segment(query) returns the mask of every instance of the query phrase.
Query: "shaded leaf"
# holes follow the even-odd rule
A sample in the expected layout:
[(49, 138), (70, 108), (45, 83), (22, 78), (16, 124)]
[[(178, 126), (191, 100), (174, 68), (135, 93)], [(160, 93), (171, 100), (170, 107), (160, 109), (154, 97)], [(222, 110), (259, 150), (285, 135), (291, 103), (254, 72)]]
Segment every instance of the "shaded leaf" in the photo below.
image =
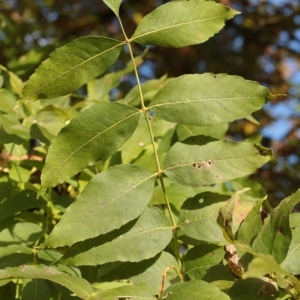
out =
[(46, 280), (40, 279), (33, 279), (31, 280), (26, 282), (23, 287), (22, 292), (22, 300), (45, 300), (50, 299), (50, 289), (48, 284)]
[[(126, 280), (130, 282), (135, 285), (138, 284), (145, 284), (149, 289), (151, 293), (155, 295), (159, 293), (161, 286), (163, 278), (164, 271), (169, 267), (174, 266), (179, 270), (178, 264), (174, 256), (167, 252), (163, 252), (150, 259), (146, 260), (136, 263), (131, 263), (127, 262), (122, 264), (107, 274), (101, 277), (101, 281), (105, 281)], [(170, 268), (167, 272), (166, 278), (164, 280), (164, 288), (168, 288), (171, 284), (180, 280), (174, 268)], [(102, 265), (99, 270), (100, 272), (104, 266)]]
[(237, 232), (238, 235), (237, 240), (240, 243), (250, 245), (261, 229), (262, 225), (261, 218), (261, 209), (262, 203), (265, 199), (260, 199), (262, 200), (259, 200), (248, 214)]
[(216, 125), (198, 126), (188, 125), (178, 124), (176, 132), (178, 137), (179, 141), (185, 140), (187, 138), (191, 136), (204, 135), (213, 137), (217, 139), (219, 139), (223, 138), (228, 129), (229, 125), (228, 123), (221, 123)]
[(101, 103), (83, 111), (76, 115), (67, 126), (63, 128), (56, 138), (53, 141), (49, 149), (48, 155), (46, 159), (46, 163), (41, 176), (42, 182), (42, 187), (41, 192), (50, 187), (62, 182), (81, 171), (88, 166), (92, 165), (98, 160), (103, 160), (117, 151), (122, 145), (133, 133), (138, 123), (139, 117), (139, 112), (134, 108), (123, 104), (115, 103)]
[(71, 245), (76, 242), (81, 241), (98, 236), (119, 228), (123, 225), (136, 218), (144, 211), (152, 195), (154, 187), (155, 177), (152, 172), (143, 167), (135, 165), (118, 165), (94, 176), (90, 182), (74, 203), (69, 206), (59, 223), (56, 226), (44, 244), (49, 247), (57, 247), (67, 245)]
[(282, 269), (276, 261), (273, 256), (267, 255), (257, 254), (257, 257), (252, 260), (248, 267), (248, 271), (243, 274), (243, 279), (250, 278), (261, 278), (267, 274), (271, 274), (275, 273), (277, 282), (279, 287), (286, 288), (292, 283), (299, 291), (300, 287), (300, 283), (298, 279), (294, 276), (283, 269)]
[[(118, 86), (121, 82), (122, 76), (134, 71), (134, 65), (130, 60), (126, 65), (126, 67), (118, 71), (109, 73), (105, 75), (99, 79), (94, 78), (87, 84), (87, 88), (88, 96), (87, 100), (106, 101), (110, 100), (109, 94), (110, 90)], [(137, 66), (141, 65), (143, 61), (143, 55), (134, 58), (135, 64)], [(90, 103), (85, 100), (81, 102), (83, 106)]]
[(25, 85), (22, 92), (22, 99), (18, 102), (20, 104), (41, 99), (49, 99), (65, 95), (74, 91), (95, 77), (106, 71), (117, 59), (124, 43), (119, 41), (103, 37), (84, 37), (78, 39), (55, 50), (48, 59), (41, 64)]
[(292, 238), (292, 235), (289, 222), (289, 216), (293, 208), (299, 201), (300, 189), (296, 193), (284, 199), (273, 211), (270, 218), (270, 222), (264, 224), (261, 230), (254, 241), (252, 246), (255, 251), (260, 253), (273, 255), (276, 260), (279, 264), (284, 260), (288, 252)]
[(27, 245), (31, 245), (35, 243), (36, 241), (40, 236), (43, 230), (42, 229), (39, 225), (32, 223), (26, 222), (22, 222), (24, 223), (17, 223), (12, 226), (5, 229), (0, 232), (0, 246), (6, 246), (12, 244)]
[(208, 192), (204, 192), (196, 195), (192, 198), (187, 199), (182, 206), (179, 214), (178, 225), (184, 234), (189, 237), (197, 240), (209, 242), (214, 243), (220, 243), (224, 244), (226, 241), (223, 236), (222, 231), (216, 221), (218, 214), (219, 209), (228, 198), (227, 196)]
[(7, 198), (6, 201), (4, 201), (0, 202), (0, 220), (7, 217), (12, 215), (20, 211), (33, 208), (42, 206), (46, 204), (46, 202), (42, 199), (37, 200), (36, 197), (36, 192), (34, 192), (30, 190), (25, 190), (12, 197)]
[(218, 288), (211, 284), (201, 280), (192, 280), (194, 281), (183, 282), (174, 284), (166, 290), (165, 290), (160, 298), (161, 299), (176, 300), (180, 299), (189, 300), (200, 300), (198, 299), (204, 300), (208, 299), (229, 300), (230, 298), (225, 293), (221, 292)]
[(71, 290), (74, 294), (81, 298), (85, 299), (93, 293), (93, 290), (91, 286), (85, 279), (68, 275), (68, 274), (61, 272), (56, 269), (55, 268), (43, 265), (23, 265), (23, 266), (12, 268), (8, 268), (0, 271), (0, 279), (16, 279), (20, 278), (25, 279), (44, 279), (52, 281), (64, 286)]
[(208, 282), (213, 282), (219, 280), (235, 280), (235, 278), (228, 270), (223, 263), (224, 256), (225, 254), (224, 247), (220, 247), (215, 245), (205, 244), (200, 246), (196, 246), (189, 250), (186, 254), (183, 261), (183, 268), (184, 272), (188, 275), (191, 280), (198, 279), (202, 279)]
[(260, 109), (267, 101), (273, 97), (267, 89), (256, 82), (246, 80), (238, 76), (232, 76), (225, 74), (218, 74), (207, 73), (203, 74), (184, 75), (172, 80), (168, 83), (156, 94), (149, 107), (157, 116), (171, 122), (189, 125), (201, 126), (217, 124), (231, 121), (245, 117), (251, 113)]
[(234, 236), (232, 228), (233, 222), (233, 214), (236, 203), (240, 198), (240, 195), (245, 192), (249, 190), (249, 188), (246, 188), (242, 190), (237, 192), (229, 199), (227, 201), (224, 205), (220, 208), (219, 213), (217, 220), (218, 223), (223, 230), (223, 232), (224, 236), (229, 243), (234, 243)]
[(127, 285), (123, 286), (108, 290), (95, 292), (92, 296), (89, 297), (85, 300), (97, 300), (101, 299), (110, 300), (124, 299), (141, 300), (156, 300), (157, 298), (148, 291), (145, 287), (141, 286), (134, 286)]
[(261, 300), (278, 300), (283, 298), (278, 298), (278, 292), (272, 284), (265, 281), (259, 278), (251, 278), (244, 280), (242, 279), (238, 279), (231, 288), (228, 293), (231, 300), (254, 300), (252, 299)]
[(224, 25), (225, 21), (230, 19), (239, 12), (216, 3), (198, 0), (199, 1), (181, 1), (168, 3), (160, 6), (142, 19), (136, 30), (131, 38), (132, 41), (142, 44), (149, 44), (166, 47), (180, 47), (197, 44), (204, 42), (221, 30)]
[(4, 269), (8, 267), (14, 267), (22, 265), (27, 263), (31, 263), (33, 260), (33, 256), (32, 249), (29, 248), (21, 245), (10, 245), (8, 246), (4, 246), (0, 248), (0, 269)]
[[(144, 102), (151, 101), (156, 94), (170, 79), (164, 76), (159, 79), (155, 79), (149, 80), (145, 82), (140, 85), (143, 95)], [(141, 100), (140, 98), (139, 87), (136, 85), (128, 92), (125, 98), (125, 102), (131, 105), (136, 106), (140, 104)]]
[[(265, 163), (270, 159), (271, 152), (267, 155), (261, 153), (262, 150), (256, 144), (246, 143), (239, 143), (223, 140), (218, 141), (209, 137), (200, 136), (189, 138), (183, 142), (177, 142), (170, 150), (165, 160), (163, 172), (171, 179), (176, 182), (185, 185), (206, 185), (223, 182), (250, 174)], [(264, 148), (266, 152), (269, 150)]]
[(117, 261), (124, 261), (136, 262), (153, 257), (164, 249), (170, 241), (172, 237), (172, 227), (168, 219), (159, 209), (153, 208), (146, 208), (146, 209), (137, 220), (132, 221), (119, 229), (105, 235), (99, 236), (99, 237), (75, 244), (70, 248), (64, 256), (64, 263), (76, 265), (94, 265)]

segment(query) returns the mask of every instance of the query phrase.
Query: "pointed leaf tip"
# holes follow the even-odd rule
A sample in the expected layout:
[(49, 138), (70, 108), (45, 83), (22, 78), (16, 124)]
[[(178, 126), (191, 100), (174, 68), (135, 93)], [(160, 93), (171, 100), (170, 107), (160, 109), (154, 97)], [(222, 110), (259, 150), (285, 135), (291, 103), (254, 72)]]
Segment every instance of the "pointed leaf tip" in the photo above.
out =
[(162, 5), (143, 18), (130, 40), (142, 44), (150, 44), (165, 47), (180, 47), (197, 44), (204, 42), (221, 30), (225, 23), (225, 21), (230, 19), (239, 12), (228, 7), (216, 3), (212, 1), (175, 1)]
[(115, 16), (119, 16), (119, 10), (122, 0), (103, 0), (103, 2), (117, 15)]

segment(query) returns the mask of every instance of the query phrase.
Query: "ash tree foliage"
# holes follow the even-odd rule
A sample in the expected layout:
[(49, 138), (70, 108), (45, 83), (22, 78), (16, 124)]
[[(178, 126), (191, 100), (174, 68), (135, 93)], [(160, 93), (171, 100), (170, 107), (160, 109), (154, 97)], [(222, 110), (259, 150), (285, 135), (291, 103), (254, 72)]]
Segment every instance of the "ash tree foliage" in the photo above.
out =
[[(0, 295), (8, 299), (95, 299), (188, 299), (299, 299), (300, 283), (296, 275), (300, 273), (299, 253), (300, 225), (299, 213), (291, 213), (300, 198), (299, 191), (284, 200), (273, 210), (267, 207), (267, 197), (258, 183), (247, 177), (270, 160), (273, 151), (249, 140), (240, 142), (225, 139), (228, 123), (241, 118), (255, 121), (251, 115), (275, 96), (256, 82), (225, 74), (186, 74), (176, 78), (164, 77), (140, 83), (138, 68), (144, 55), (136, 56), (132, 49), (132, 43), (162, 47), (181, 47), (203, 43), (222, 29), (226, 22), (239, 12), (212, 1), (194, 0), (170, 2), (160, 6), (142, 19), (130, 38), (123, 29), (124, 40), (114, 40), (106, 37), (92, 36), (80, 38), (56, 50), (41, 64), (23, 87), (22, 81), (5, 67), (1, 66), (0, 142), (4, 164), (1, 168), (0, 198)], [(137, 85), (121, 100), (109, 101), (109, 92), (119, 84), (121, 77), (132, 72), (136, 75)], [(122, 51), (129, 52), (131, 59), (123, 70), (109, 72)], [(103, 0), (117, 17), (122, 27), (119, 11), (121, 0)], [(87, 95), (75, 98), (71, 94), (86, 84)], [(29, 140), (37, 142), (31, 152), (27, 154)]]

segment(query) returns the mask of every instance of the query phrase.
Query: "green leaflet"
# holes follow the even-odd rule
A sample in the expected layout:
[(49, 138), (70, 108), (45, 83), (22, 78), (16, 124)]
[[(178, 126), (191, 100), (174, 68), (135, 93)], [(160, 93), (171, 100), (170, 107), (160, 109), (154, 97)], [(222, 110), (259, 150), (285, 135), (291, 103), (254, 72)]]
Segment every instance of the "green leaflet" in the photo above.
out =
[(130, 106), (118, 103), (101, 103), (83, 111), (76, 115), (67, 126), (63, 128), (59, 134), (53, 140), (48, 153), (45, 166), (42, 173), (42, 187), (40, 192), (42, 192), (48, 187), (54, 186), (60, 183), (81, 171), (88, 166), (93, 165), (96, 161), (105, 159), (117, 151), (123, 144), (133, 133), (138, 123), (140, 114), (138, 110)]
[(72, 291), (76, 295), (81, 298), (85, 299), (93, 293), (92, 287), (85, 279), (73, 276), (59, 271), (55, 268), (43, 265), (24, 265), (19, 267), (11, 268), (0, 270), (0, 279), (16, 279), (20, 278), (25, 279), (46, 279), (60, 284), (66, 287)]
[(189, 300), (209, 300), (213, 299), (224, 300), (230, 300), (229, 296), (222, 292), (214, 285), (204, 281), (200, 280), (189, 281), (174, 284), (164, 291), (160, 299), (176, 300), (180, 299)]
[(119, 10), (122, 0), (103, 0), (103, 2), (117, 15), (115, 16), (119, 16)]
[(117, 59), (124, 43), (119, 41), (103, 37), (84, 37), (76, 40), (59, 48), (52, 53), (49, 58), (42, 63), (36, 71), (29, 79), (25, 85), (22, 92), (22, 97), (19, 104), (40, 99), (49, 99), (65, 95), (74, 91), (95, 77), (106, 71)]
[(283, 262), (287, 255), (290, 245), (292, 238), (292, 233), (290, 227), (289, 220), (289, 216), (293, 208), (299, 201), (300, 189), (296, 193), (282, 200), (280, 204), (274, 209), (271, 215), (270, 222), (264, 224), (264, 225), (254, 241), (252, 246), (253, 246), (254, 251), (259, 252), (265, 254), (272, 254), (273, 256), (279, 264)]
[(26, 280), (24, 285), (22, 289), (22, 300), (49, 300), (50, 298), (50, 287), (47, 281), (43, 279), (34, 279), (30, 280)]
[(164, 161), (164, 172), (169, 178), (178, 183), (186, 185), (205, 185), (223, 182), (236, 178), (242, 177), (251, 173), (268, 161), (272, 153), (269, 149), (253, 144), (244, 142), (239, 143), (223, 140), (216, 140), (212, 138), (200, 136), (191, 137), (182, 142), (177, 142), (170, 150)]
[[(129, 262), (121, 263), (121, 265), (113, 270), (107, 274), (101, 277), (101, 281), (106, 282), (114, 282), (120, 280), (130, 282), (135, 285), (140, 284), (146, 284), (151, 293), (155, 295), (159, 293), (161, 287), (162, 277), (165, 270), (171, 266), (175, 267), (179, 270), (178, 264), (174, 256), (167, 252), (163, 251), (152, 258), (138, 262), (131, 263)], [(167, 273), (164, 283), (164, 287), (167, 288), (173, 283), (180, 281), (179, 277), (174, 268), (170, 268)], [(223, 251), (223, 257), (224, 255), (224, 249)], [(101, 271), (104, 268), (100, 268)]]
[(149, 107), (156, 115), (168, 121), (183, 124), (200, 126), (217, 124), (243, 118), (255, 111), (259, 110), (272, 96), (266, 87), (260, 86), (257, 82), (246, 80), (238, 76), (232, 76), (225, 74), (218, 74), (206, 73), (204, 74), (184, 75), (172, 80), (163, 87), (154, 97)]
[(287, 271), (291, 273), (296, 275), (300, 273), (300, 266), (298, 262), (299, 261), (300, 253), (300, 227), (297, 227), (292, 230), (292, 238), (291, 243), (290, 243), (288, 252), (285, 259), (281, 264), (281, 267)]
[(218, 280), (225, 280), (234, 281), (235, 277), (230, 273), (226, 267), (223, 262), (225, 252), (224, 251), (224, 247), (220, 247), (215, 245), (209, 244), (205, 244), (198, 246), (196, 246), (189, 250), (186, 254), (183, 261), (183, 267), (185, 274), (187, 274), (191, 280), (198, 279), (202, 279), (208, 282), (212, 282)]
[(146, 208), (145, 210), (138, 219), (130, 222), (122, 227), (107, 234), (88, 240), (74, 244), (64, 256), (63, 258), (65, 263), (75, 265), (94, 265), (103, 264), (109, 262), (119, 261), (124, 262), (128, 261), (132, 262), (136, 262), (153, 257), (167, 246), (172, 237), (172, 227), (168, 219), (161, 210), (154, 208)]
[(227, 202), (220, 208), (219, 213), (217, 220), (218, 224), (219, 224), (223, 231), (224, 236), (229, 243), (234, 243), (234, 242), (233, 225), (234, 209), (238, 200), (240, 200), (240, 195), (245, 192), (249, 190), (251, 188), (244, 188), (244, 189), (233, 194), (231, 198), (227, 200)]
[(225, 23), (225, 21), (231, 19), (234, 15), (238, 14), (238, 12), (228, 7), (209, 1), (198, 0), (196, 1), (183, 1), (171, 2), (160, 6), (149, 14), (144, 17), (131, 38), (132, 41), (142, 44), (150, 44), (165, 47), (180, 47), (197, 44), (204, 42), (221, 30)]
[(97, 300), (101, 299), (110, 300), (122, 299), (143, 300), (156, 300), (157, 298), (148, 291), (146, 287), (140, 286), (135, 286), (125, 285), (127, 286), (123, 286), (112, 289), (101, 291), (100, 291), (93, 293), (94, 294), (85, 300)]
[(210, 243), (223, 244), (227, 243), (223, 236), (221, 228), (218, 225), (216, 221), (218, 214), (220, 208), (228, 198), (228, 196), (208, 192), (204, 192), (196, 195), (192, 198), (188, 198), (183, 204), (179, 214), (178, 225), (182, 232), (187, 236), (191, 238), (195, 239), (199, 241), (205, 241)]
[[(123, 225), (136, 218), (141, 214), (146, 207), (153, 193), (155, 177), (152, 172), (143, 167), (135, 165), (118, 165), (93, 177), (82, 193), (78, 196), (76, 201), (70, 205), (59, 223), (54, 229), (44, 244), (49, 247), (56, 247), (74, 244), (76, 242), (86, 240), (119, 228)], [(130, 209), (123, 209), (130, 206)]]

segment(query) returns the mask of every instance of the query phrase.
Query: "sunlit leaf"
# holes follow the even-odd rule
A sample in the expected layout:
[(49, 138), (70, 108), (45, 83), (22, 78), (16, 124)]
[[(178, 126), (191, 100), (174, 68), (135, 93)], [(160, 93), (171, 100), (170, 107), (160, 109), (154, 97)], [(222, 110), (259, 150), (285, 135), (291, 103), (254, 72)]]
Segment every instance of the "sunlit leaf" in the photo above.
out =
[(176, 300), (180, 299), (189, 300), (209, 300), (213, 299), (224, 300), (230, 300), (229, 296), (222, 292), (215, 286), (207, 282), (200, 280), (194, 280), (192, 281), (183, 282), (174, 284), (163, 292), (161, 299)]
[(219, 31), (224, 25), (226, 20), (228, 20), (238, 13), (237, 11), (211, 1), (196, 0), (198, 1), (174, 1), (160, 6), (142, 19), (136, 30), (131, 38), (132, 41), (142, 44), (149, 44), (167, 47), (181, 47), (189, 45), (199, 44), (207, 40)]
[(128, 222), (136, 218), (143, 212), (149, 201), (153, 192), (155, 177), (152, 172), (143, 167), (135, 165), (120, 165), (112, 167), (108, 170), (96, 175), (85, 188), (74, 203), (70, 205), (59, 223), (54, 229), (44, 244), (49, 247), (57, 247), (67, 245), (71, 245), (77, 242), (98, 236), (119, 228)]
[(103, 0), (104, 3), (118, 16), (119, 14), (119, 10), (122, 0)]
[(74, 294), (81, 298), (85, 299), (93, 293), (93, 290), (90, 284), (85, 279), (68, 275), (68, 274), (61, 272), (56, 269), (55, 268), (43, 265), (25, 265), (13, 268), (9, 268), (0, 270), (0, 279), (44, 279), (52, 281), (64, 286), (71, 290)]
[(95, 77), (106, 71), (117, 59), (124, 43), (119, 41), (103, 37), (82, 37), (66, 45), (59, 48), (52, 53), (48, 59), (43, 62), (25, 85), (22, 92), (22, 98), (19, 102), (20, 104), (41, 99), (49, 99), (65, 95), (74, 91)]
[(103, 160), (117, 151), (120, 146), (132, 135), (138, 123), (139, 117), (139, 113), (136, 109), (126, 105), (117, 103), (101, 103), (83, 111), (75, 116), (67, 126), (63, 128), (56, 138), (53, 141), (50, 147), (45, 166), (42, 173), (42, 188), (41, 192), (48, 187), (54, 186), (60, 183), (81, 171), (88, 166), (92, 165), (98, 160)]
[(251, 113), (260, 109), (272, 96), (266, 88), (253, 81), (246, 80), (238, 76), (232, 76), (225, 74), (218, 74), (206, 73), (204, 74), (184, 75), (172, 80), (168, 83), (156, 94), (149, 107), (156, 115), (168, 121), (183, 124), (200, 126), (217, 124), (227, 122), (246, 117)]
[(143, 300), (156, 300), (157, 298), (148, 291), (146, 287), (140, 286), (135, 286), (125, 285), (127, 286), (123, 286), (108, 290), (100, 291), (93, 293), (94, 294), (86, 299), (87, 300), (97, 300), (101, 299), (110, 300), (122, 299)]
[(292, 238), (292, 233), (290, 227), (289, 220), (289, 216), (293, 208), (300, 200), (300, 189), (297, 192), (281, 201), (281, 202), (273, 211), (271, 215), (270, 222), (264, 224), (261, 230), (254, 241), (252, 246), (255, 251), (265, 254), (269, 254), (273, 255), (276, 260), (279, 264), (284, 261), (289, 249)]
[(296, 228), (292, 230), (292, 239), (289, 248), (288, 252), (285, 259), (281, 264), (281, 267), (287, 271), (293, 274), (300, 274), (300, 267), (299, 263), (300, 251), (300, 227), (296, 227)]
[(218, 214), (220, 208), (228, 198), (228, 196), (207, 192), (198, 194), (192, 198), (187, 199), (182, 206), (179, 215), (178, 225), (184, 234), (189, 237), (200, 241), (204, 241), (212, 243), (227, 243), (223, 236), (222, 231), (216, 221)]
[(172, 236), (172, 228), (168, 219), (159, 209), (153, 208), (146, 208), (146, 209), (137, 220), (132, 221), (119, 229), (107, 234), (75, 244), (67, 252), (64, 257), (64, 262), (68, 264), (77, 265), (96, 265), (109, 262), (120, 261), (127, 262), (125, 261), (136, 262), (153, 257), (164, 249), (170, 241)]
[(259, 145), (248, 143), (240, 143), (224, 140), (217, 140), (207, 137), (199, 136), (189, 138), (182, 142), (177, 142), (170, 150), (165, 160), (163, 172), (171, 179), (178, 183), (186, 185), (208, 185), (227, 181), (236, 178), (244, 176), (251, 173), (264, 164), (269, 161), (272, 151)]

